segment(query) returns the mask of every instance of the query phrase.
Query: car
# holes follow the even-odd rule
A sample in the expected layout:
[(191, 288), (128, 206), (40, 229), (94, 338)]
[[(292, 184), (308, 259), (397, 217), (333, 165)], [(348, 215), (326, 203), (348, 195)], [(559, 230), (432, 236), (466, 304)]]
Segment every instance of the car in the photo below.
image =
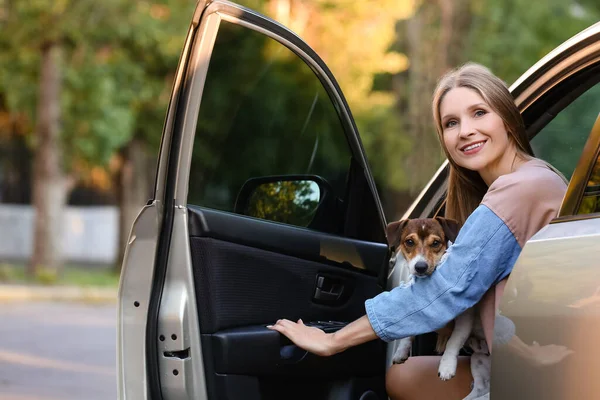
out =
[[(394, 345), (375, 340), (331, 357), (319, 357), (302, 351), (276, 332), (265, 327), (280, 318), (298, 319), (331, 332), (365, 314), (364, 301), (399, 284), (400, 272), (390, 268), (391, 250), (384, 235), (387, 222), (352, 113), (335, 78), (321, 58), (298, 36), (274, 20), (228, 1), (198, 1), (182, 52), (163, 129), (154, 194), (133, 223), (123, 262), (118, 296), (118, 394), (120, 399), (385, 399), (385, 373), (390, 364)], [(532, 67), (510, 87), (523, 116), (536, 154), (557, 166), (570, 182), (558, 216), (527, 243), (508, 281), (499, 311), (514, 322), (523, 347), (507, 346), (494, 348), (490, 397), (497, 399), (535, 399), (596, 398), (600, 396), (600, 353), (597, 338), (600, 333), (600, 31), (599, 22), (563, 43)], [(443, 215), (448, 163), (441, 166), (404, 215), (405, 219)], [(413, 344), (412, 355), (431, 354), (432, 335), (420, 335)], [(558, 348), (568, 349), (567, 357), (551, 352)]]

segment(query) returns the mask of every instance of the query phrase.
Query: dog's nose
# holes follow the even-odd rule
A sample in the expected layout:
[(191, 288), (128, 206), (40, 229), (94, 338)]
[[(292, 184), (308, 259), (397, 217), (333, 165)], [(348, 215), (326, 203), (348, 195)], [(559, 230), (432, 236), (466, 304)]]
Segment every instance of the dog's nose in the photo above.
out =
[(427, 262), (423, 261), (418, 261), (415, 265), (415, 269), (416, 273), (421, 274), (425, 273), (427, 271), (428, 267), (428, 266)]

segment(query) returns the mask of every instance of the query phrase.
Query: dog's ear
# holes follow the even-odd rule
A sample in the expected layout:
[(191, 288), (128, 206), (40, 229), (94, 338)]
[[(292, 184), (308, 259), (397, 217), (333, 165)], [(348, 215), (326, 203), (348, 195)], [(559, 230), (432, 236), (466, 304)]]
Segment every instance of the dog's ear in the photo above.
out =
[(399, 220), (401, 221), (396, 221), (388, 224), (386, 228), (386, 233), (389, 246), (397, 246), (402, 230), (408, 222), (408, 220)]
[(460, 229), (459, 223), (455, 220), (442, 217), (434, 217), (440, 224), (444, 232), (447, 241), (455, 242), (457, 236)]

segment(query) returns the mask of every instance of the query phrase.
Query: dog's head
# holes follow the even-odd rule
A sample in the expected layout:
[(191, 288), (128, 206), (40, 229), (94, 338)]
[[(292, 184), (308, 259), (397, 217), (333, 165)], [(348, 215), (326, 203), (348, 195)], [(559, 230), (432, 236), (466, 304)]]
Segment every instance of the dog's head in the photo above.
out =
[(388, 243), (395, 248), (396, 254), (396, 258), (402, 256), (406, 262), (408, 266), (410, 274), (419, 277), (431, 275), (439, 263), (448, 246), (448, 242), (454, 242), (459, 230), (459, 225), (457, 221), (440, 217), (428, 219), (418, 219), (402, 220), (391, 223), (387, 226), (387, 231)]

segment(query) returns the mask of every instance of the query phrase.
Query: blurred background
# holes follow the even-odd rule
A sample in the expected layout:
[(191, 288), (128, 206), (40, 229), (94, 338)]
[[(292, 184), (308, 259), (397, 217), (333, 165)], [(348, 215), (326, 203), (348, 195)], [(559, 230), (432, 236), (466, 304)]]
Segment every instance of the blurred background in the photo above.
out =
[[(151, 197), (161, 133), (177, 63), (195, 6), (194, 0), (0, 0), (0, 283), (0, 337), (5, 344), (0, 347), (0, 398), (114, 398), (114, 300), (125, 241), (132, 223), (143, 204)], [(315, 49), (335, 74), (354, 114), (376, 181), (388, 221), (399, 218), (444, 159), (433, 127), (430, 106), (431, 94), (440, 74), (468, 60), (484, 64), (509, 84), (559, 44), (600, 19), (600, 3), (596, 0), (368, 0), (248, 0), (237, 2), (263, 13), (292, 29)], [(28, 294), (55, 286), (79, 302), (7, 306), (9, 300), (36, 297)], [(87, 391), (79, 392), (70, 374), (86, 374), (90, 381), (83, 381)], [(254, 42), (242, 41), (230, 50), (245, 54)], [(100, 291), (81, 294), (81, 288), (95, 288)], [(16, 363), (30, 380), (13, 370)], [(31, 383), (39, 375), (43, 386)], [(65, 343), (65, 331), (71, 339)]]

